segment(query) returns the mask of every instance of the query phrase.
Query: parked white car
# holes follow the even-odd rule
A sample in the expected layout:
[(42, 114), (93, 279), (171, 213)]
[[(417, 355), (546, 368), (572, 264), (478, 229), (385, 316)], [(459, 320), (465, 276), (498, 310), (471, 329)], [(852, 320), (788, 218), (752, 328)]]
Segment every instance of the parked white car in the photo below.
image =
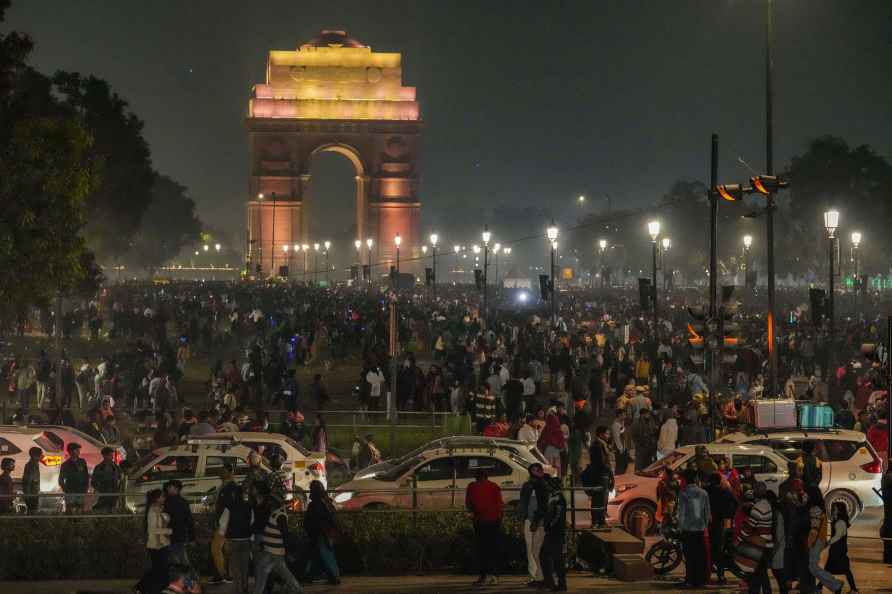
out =
[(327, 477), (325, 463), (325, 454), (318, 452), (312, 452), (301, 444), (291, 438), (281, 434), (261, 432), (234, 432), (230, 433), (217, 433), (198, 436), (189, 436), (187, 440), (188, 444), (217, 444), (244, 445), (257, 452), (269, 461), (275, 451), (284, 456), (283, 467), (291, 467), (294, 487), (305, 492), (309, 492), (309, 485), (314, 480), (318, 480), (327, 487)]
[(814, 453), (822, 463), (822, 479), (820, 487), (825, 496), (828, 507), (836, 501), (841, 501), (847, 506), (850, 516), (853, 520), (864, 508), (882, 506), (883, 502), (879, 494), (882, 484), (882, 461), (863, 433), (849, 430), (758, 430), (748, 433), (733, 433), (723, 437), (717, 443), (751, 444), (771, 447), (790, 460), (796, 460), (802, 453), (802, 445), (806, 440), (815, 443)]
[(469, 438), (469, 443), (454, 439), (445, 443), (438, 440), (412, 454), (371, 473), (362, 473), (352, 480), (340, 486), (334, 500), (337, 508), (350, 510), (396, 508), (441, 509), (464, 507), (465, 491), (479, 470), (486, 470), (490, 479), (502, 488), (505, 505), (515, 505), (519, 497), (519, 489), (528, 478), (528, 467), (533, 463), (542, 463), (547, 472), (553, 472), (532, 444), (511, 440), (498, 440)]
[[(160, 448), (149, 454), (137, 463), (131, 473), (126, 501), (126, 508), (134, 512), (141, 511), (145, 504), (145, 494), (151, 490), (162, 488), (165, 482), (176, 479), (182, 482), (183, 486), (181, 493), (190, 503), (193, 512), (204, 512), (212, 507), (222, 482), (223, 466), (229, 462), (235, 467), (234, 478), (239, 483), (243, 481), (249, 469), (248, 456), (255, 451), (245, 445), (235, 444), (182, 444), (174, 446)], [(262, 462), (261, 466), (269, 473), (270, 468)]]
[[(608, 500), (608, 524), (622, 524), (627, 530), (634, 531), (639, 525), (648, 533), (656, 526), (657, 488), (664, 468), (668, 466), (673, 471), (685, 466), (695, 455), (695, 446), (686, 446), (677, 449), (643, 470), (616, 476), (614, 488)], [(777, 492), (779, 486), (788, 476), (787, 459), (770, 447), (757, 445), (713, 444), (706, 445), (709, 454), (714, 457), (727, 456), (733, 466), (741, 475), (745, 467), (751, 468), (756, 479), (765, 483), (770, 490)], [(590, 525), (589, 513), (580, 514), (578, 510), (590, 506), (589, 499), (582, 492), (576, 492), (574, 499), (577, 510), (577, 526)]]
[[(32, 447), (39, 447), (42, 452), (40, 460), (40, 472), (41, 478), (40, 489), (42, 493), (61, 493), (58, 480), (61, 465), (67, 455), (57, 441), (48, 436), (43, 429), (26, 426), (13, 426), (0, 426), (0, 458), (12, 458), (15, 462), (15, 467), (12, 473), (15, 491), (21, 491), (21, 482), (25, 466), (29, 460), (29, 452)], [(40, 503), (40, 509), (47, 510), (58, 510), (62, 504), (61, 499), (43, 498)]]

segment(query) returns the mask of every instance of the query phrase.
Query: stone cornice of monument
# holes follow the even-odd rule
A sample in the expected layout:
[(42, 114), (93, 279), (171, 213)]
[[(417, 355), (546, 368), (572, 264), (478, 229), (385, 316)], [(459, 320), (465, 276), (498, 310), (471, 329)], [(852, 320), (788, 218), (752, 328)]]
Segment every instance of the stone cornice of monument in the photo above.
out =
[(402, 87), (401, 54), (376, 52), (340, 31), (325, 30), (315, 39), (292, 51), (269, 51), (265, 83), (255, 85), (249, 104), (248, 119), (260, 119), (416, 121), (421, 120), (414, 87)]

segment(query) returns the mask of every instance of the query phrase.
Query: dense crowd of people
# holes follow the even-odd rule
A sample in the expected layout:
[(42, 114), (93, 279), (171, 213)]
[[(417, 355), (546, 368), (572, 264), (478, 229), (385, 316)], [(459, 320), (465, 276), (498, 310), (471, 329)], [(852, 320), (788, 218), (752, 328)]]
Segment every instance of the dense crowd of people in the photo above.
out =
[[(223, 431), (279, 431), (321, 452), (329, 448), (327, 431), (321, 411), (332, 405), (363, 411), (427, 411), (470, 417), (475, 433), (536, 443), (554, 473), (550, 477), (531, 467), (532, 486), (519, 506), (526, 526), (531, 582), (565, 588), (559, 521), (544, 518), (556, 485), (580, 484), (591, 497), (592, 527), (605, 526), (607, 500), (616, 475), (644, 469), (681, 446), (702, 444), (746, 424), (747, 402), (776, 395), (833, 405), (839, 426), (861, 430), (885, 461), (888, 450), (888, 385), (879, 322), (866, 316), (840, 320), (832, 343), (825, 324), (815, 324), (793, 294), (785, 297), (784, 323), (777, 336), (780, 381), (776, 390), (767, 384), (767, 333), (755, 305), (740, 309), (742, 347), (713, 381), (692, 361), (686, 293), (669, 294), (657, 323), (630, 293), (580, 290), (562, 293), (553, 323), (544, 308), (519, 306), (508, 290), (495, 294), (484, 325), (479, 294), (464, 287), (440, 287), (436, 300), (426, 291), (394, 293), (342, 287), (184, 283), (163, 286), (123, 285), (107, 288), (93, 301), (66, 313), (63, 332), (90, 345), (115, 344), (121, 347), (93, 356), (63, 356), (58, 367), (45, 349), (35, 355), (8, 351), (1, 373), (7, 385), (8, 420), (78, 426), (107, 446), (122, 443), (118, 417), (126, 416), (131, 433), (149, 436), (126, 444), (134, 453), (176, 444), (189, 435)], [(753, 549), (751, 588), (760, 588), (783, 547), (781, 589), (816, 578), (829, 588), (839, 582), (812, 563), (795, 565), (801, 551), (833, 547), (834, 558), (844, 554), (847, 520), (838, 509), (822, 510), (833, 530), (815, 538), (809, 510), (824, 507), (807, 472), (791, 467), (787, 486), (779, 495), (721, 465), (667, 474), (660, 483), (660, 519), (675, 522), (690, 563), (685, 580), (694, 587), (705, 583), (712, 564), (721, 583), (729, 560), (723, 545), (733, 538)], [(116, 493), (126, 488), (126, 471), (113, 462), (88, 474), (67, 467), (63, 486), (69, 510), (82, 510), (85, 492)], [(484, 476), (483, 485), (468, 492), (468, 506), (477, 520), (482, 582), (492, 581), (485, 551), (492, 550), (494, 498)], [(250, 509), (270, 533), (284, 530), (272, 513), (276, 499), (257, 486)], [(381, 460), (382, 454), (370, 435), (355, 438), (351, 461), (360, 468)], [(188, 393), (184, 378), (196, 359), (208, 362), (209, 371), (202, 394)], [(43, 310), (14, 330), (21, 334), (54, 330), (52, 315)], [(157, 551), (171, 534), (163, 532), (163, 515), (149, 515), (147, 536)], [(329, 375), (353, 373), (351, 394), (330, 393)], [(399, 354), (389, 351), (389, 304), (396, 303)], [(263, 574), (284, 574), (285, 564), (273, 554), (261, 555)], [(243, 567), (242, 531), (227, 550), (237, 552), (229, 567)], [(116, 510), (120, 500), (109, 495), (94, 502), (96, 511)], [(319, 550), (316, 562), (333, 578), (330, 551)], [(881, 345), (870, 359), (858, 354), (862, 342)], [(164, 509), (166, 493), (156, 493), (146, 509)], [(786, 528), (781, 548), (776, 525)], [(8, 491), (0, 474), (0, 500)], [(830, 573), (847, 564), (834, 561)], [(258, 500), (270, 508), (257, 513)], [(69, 467), (78, 456), (69, 450)], [(172, 547), (171, 558), (184, 562)], [(528, 503), (533, 491), (539, 505)]]

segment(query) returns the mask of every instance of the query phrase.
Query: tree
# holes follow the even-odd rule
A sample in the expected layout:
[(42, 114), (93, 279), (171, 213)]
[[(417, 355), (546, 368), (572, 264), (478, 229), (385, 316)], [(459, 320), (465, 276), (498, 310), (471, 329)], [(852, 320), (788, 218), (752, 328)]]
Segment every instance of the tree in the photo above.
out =
[(174, 257), (186, 246), (199, 240), (202, 224), (195, 214), (195, 204), (184, 186), (169, 177), (154, 172), (150, 205), (143, 216), (139, 231), (135, 235), (132, 249), (126, 258), (128, 264), (135, 267), (147, 269), (151, 272)]
[(823, 212), (834, 206), (841, 212), (840, 246), (843, 253), (848, 249), (851, 231), (860, 230), (865, 236), (865, 248), (862, 252), (862, 271), (885, 272), (889, 269), (892, 239), (887, 231), (892, 218), (892, 164), (867, 145), (851, 148), (844, 140), (833, 136), (824, 136), (810, 141), (806, 153), (794, 157), (784, 175), (791, 184), (786, 196), (779, 197), (779, 201), (787, 200), (790, 233), (781, 233), (785, 253), (790, 254), (784, 268), (795, 268), (791, 258), (799, 259), (808, 270), (819, 271), (826, 267), (827, 255), (826, 233), (823, 227)]
[(92, 150), (103, 182), (89, 196), (86, 203), (86, 237), (100, 261), (116, 261), (128, 251), (139, 228), (141, 219), (152, 199), (151, 191), (155, 175), (151, 165), (150, 150), (142, 134), (144, 123), (129, 110), (128, 103), (112, 90), (107, 82), (93, 76), (84, 77), (77, 73), (59, 71), (51, 78), (62, 99), (62, 105), (81, 120), (94, 139)]
[(29, 305), (46, 305), (56, 292), (66, 293), (81, 288), (87, 275), (84, 267), (90, 260), (82, 234), (84, 201), (97, 184), (95, 166), (91, 159), (91, 137), (77, 122), (70, 118), (27, 118), (13, 125), (0, 154), (0, 202), (4, 205), (0, 222), (0, 318), (5, 324), (22, 319)]

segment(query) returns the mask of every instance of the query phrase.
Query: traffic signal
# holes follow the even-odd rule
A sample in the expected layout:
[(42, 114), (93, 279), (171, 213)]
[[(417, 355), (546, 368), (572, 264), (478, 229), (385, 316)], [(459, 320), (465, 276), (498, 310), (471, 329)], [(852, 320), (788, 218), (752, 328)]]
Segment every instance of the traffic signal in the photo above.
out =
[(743, 187), (739, 184), (725, 184), (716, 186), (715, 190), (718, 195), (723, 199), (730, 202), (735, 202), (741, 200), (748, 189)]
[(736, 319), (738, 311), (738, 302), (732, 299), (735, 288), (734, 286), (723, 286), (721, 304), (719, 313), (720, 333), (722, 337), (722, 364), (727, 365), (734, 365), (737, 359), (737, 355), (734, 351), (742, 344), (742, 340), (740, 336), (740, 326)]
[(788, 187), (788, 182), (781, 180), (776, 176), (761, 175), (750, 178), (753, 190), (761, 194), (766, 195), (778, 192), (781, 189)]
[(550, 298), (550, 287), (549, 276), (543, 274), (539, 276), (540, 294), (542, 301), (548, 301)]
[(687, 307), (692, 320), (687, 324), (688, 336), (688, 343), (691, 348), (690, 360), (697, 367), (705, 367), (705, 347), (706, 343), (705, 338), (708, 332), (707, 323), (707, 319), (708, 313), (705, 307), (701, 305)]
[(825, 290), (816, 288), (809, 289), (809, 293), (811, 312), (811, 320), (816, 327), (820, 327), (822, 324), (827, 312), (827, 299)]
[(425, 286), (429, 287), (432, 286), (433, 282), (433, 272), (432, 268), (425, 267)]
[(475, 269), (474, 272), (475, 281), (475, 285), (478, 290), (482, 290), (484, 286), (483, 271), (480, 269)]
[(649, 311), (652, 307), (653, 288), (651, 284), (651, 279), (645, 278), (639, 278), (638, 281), (640, 306), (643, 311)]

